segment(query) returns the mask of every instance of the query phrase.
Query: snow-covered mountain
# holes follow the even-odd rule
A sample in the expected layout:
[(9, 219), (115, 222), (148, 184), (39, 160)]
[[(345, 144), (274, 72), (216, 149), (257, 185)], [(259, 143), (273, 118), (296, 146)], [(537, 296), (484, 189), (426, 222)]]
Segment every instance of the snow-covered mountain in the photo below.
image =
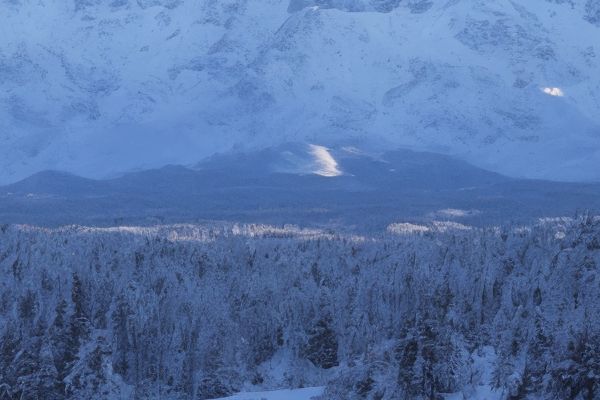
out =
[(102, 225), (147, 224), (216, 220), (220, 221), (283, 224), (295, 223), (302, 226), (334, 228), (353, 231), (383, 231), (391, 223), (399, 221), (423, 222), (453, 220), (464, 224), (485, 225), (510, 221), (529, 222), (538, 218), (571, 215), (578, 210), (600, 211), (600, 183), (566, 183), (511, 178), (481, 169), (455, 158), (438, 154), (402, 150), (371, 154), (349, 147), (334, 148), (298, 143), (288, 143), (252, 152), (232, 152), (214, 155), (189, 168), (174, 166), (129, 173), (114, 179), (94, 180), (59, 172), (45, 171), (13, 184), (0, 187), (0, 222), (50, 225), (79, 224)]
[(105, 0), (1, 0), (0, 9), (0, 182), (9, 183), (45, 169), (64, 170), (91, 177), (102, 177), (128, 170), (174, 164), (193, 164), (216, 151), (255, 149), (290, 141), (305, 141), (330, 145), (358, 145), (375, 149), (405, 147), (457, 155), (480, 166), (510, 175), (563, 180), (600, 180), (600, 75), (600, 3), (596, 0), (485, 0)]

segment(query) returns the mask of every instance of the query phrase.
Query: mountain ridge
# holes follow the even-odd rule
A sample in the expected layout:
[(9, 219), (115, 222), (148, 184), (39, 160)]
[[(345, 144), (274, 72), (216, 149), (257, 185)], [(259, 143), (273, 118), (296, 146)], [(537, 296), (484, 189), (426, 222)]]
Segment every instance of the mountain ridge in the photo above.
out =
[(110, 225), (127, 223), (138, 224), (172, 223), (210, 220), (267, 223), (294, 223), (306, 226), (346, 227), (351, 230), (381, 230), (396, 220), (426, 222), (436, 218), (448, 219), (478, 225), (485, 225), (516, 221), (528, 222), (535, 218), (571, 215), (578, 210), (600, 210), (600, 184), (567, 183), (509, 178), (493, 172), (486, 171), (449, 156), (405, 150), (380, 154), (364, 153), (357, 149), (341, 148), (326, 148), (340, 174), (325, 175), (311, 159), (310, 145), (296, 143), (249, 153), (230, 153), (211, 157), (192, 167), (172, 166), (126, 174), (117, 178), (93, 180), (59, 172), (42, 172), (15, 184), (0, 187), (0, 222), (50, 225), (81, 224)]
[(169, 164), (190, 165), (203, 157), (235, 148), (248, 152), (292, 141), (306, 141), (331, 146), (368, 144), (380, 150), (402, 147), (452, 154), (481, 167), (517, 177), (580, 181), (600, 180), (600, 85), (597, 56), (600, 39), (600, 7), (593, 1), (449, 1), (445, 2), (354, 0), (259, 1), (103, 0), (66, 2), (25, 0), (4, 2), (0, 14), (4, 23), (0, 57), (0, 182), (9, 184), (40, 170), (56, 169), (97, 178)]

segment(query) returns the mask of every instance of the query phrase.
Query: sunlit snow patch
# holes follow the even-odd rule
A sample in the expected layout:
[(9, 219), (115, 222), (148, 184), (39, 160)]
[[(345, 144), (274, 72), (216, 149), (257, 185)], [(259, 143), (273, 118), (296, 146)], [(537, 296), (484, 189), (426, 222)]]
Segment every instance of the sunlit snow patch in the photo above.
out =
[(432, 216), (439, 216), (453, 218), (458, 218), (479, 215), (481, 212), (478, 210), (468, 210), (448, 208), (449, 209), (443, 209), (439, 210), (432, 214)]
[(449, 221), (433, 221), (432, 226), (432, 230), (443, 233), (447, 232), (471, 230), (472, 228), (466, 225), (455, 222)]
[(398, 235), (406, 235), (411, 234), (428, 232), (430, 230), (427, 226), (413, 224), (409, 223), (393, 223), (387, 226), (387, 232)]
[(327, 148), (323, 146), (310, 144), (309, 146), (310, 152), (314, 158), (315, 165), (315, 169), (312, 173), (322, 176), (329, 177), (333, 177), (342, 175), (342, 172), (338, 168), (338, 164), (331, 154)]
[(444, 209), (438, 211), (438, 214), (451, 217), (463, 217), (468, 215), (468, 213), (466, 210), (456, 209)]
[(560, 88), (556, 87), (546, 87), (542, 88), (542, 90), (545, 94), (556, 97), (562, 97), (564, 96), (564, 92)]

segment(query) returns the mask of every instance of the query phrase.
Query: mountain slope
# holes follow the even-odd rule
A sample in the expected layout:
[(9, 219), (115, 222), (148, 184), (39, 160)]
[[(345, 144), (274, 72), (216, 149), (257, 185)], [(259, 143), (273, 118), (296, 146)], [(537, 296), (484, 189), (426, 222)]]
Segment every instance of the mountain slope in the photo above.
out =
[[(255, 152), (225, 153), (207, 158), (193, 169), (175, 166), (132, 173), (108, 180), (92, 180), (58, 172), (43, 172), (11, 185), (0, 187), (0, 222), (29, 223), (49, 225), (80, 224), (148, 224), (210, 220), (241, 221), (264, 223), (294, 223), (306, 226), (323, 226), (363, 230), (381, 230), (397, 220), (410, 221), (453, 220), (476, 225), (513, 221), (529, 221), (533, 218), (571, 215), (577, 210), (600, 210), (600, 185), (514, 179), (481, 169), (449, 156), (401, 150), (378, 154), (365, 153), (355, 148), (333, 148), (295, 143), (265, 149)], [(323, 158), (335, 167), (335, 175), (321, 165)]]
[(63, 170), (89, 177), (105, 177), (122, 171), (153, 168), (168, 164), (192, 164), (216, 151), (258, 149), (286, 142), (307, 140), (328, 145), (354, 144), (380, 150), (404, 146), (456, 155), (477, 165), (510, 175), (559, 180), (598, 180), (600, 160), (600, 78), (597, 56), (600, 39), (599, 9), (594, 0), (568, 1), (535, 0), (526, 2), (453, 0), (436, 2), (421, 0), (223, 0), (75, 0), (5, 0), (1, 6), (0, 56), (0, 182), (9, 183), (45, 169)]

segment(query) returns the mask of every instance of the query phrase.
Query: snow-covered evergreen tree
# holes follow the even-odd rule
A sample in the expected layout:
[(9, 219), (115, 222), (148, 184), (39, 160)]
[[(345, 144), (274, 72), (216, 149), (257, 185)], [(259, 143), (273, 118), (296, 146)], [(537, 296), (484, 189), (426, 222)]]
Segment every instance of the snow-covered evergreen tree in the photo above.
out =
[(571, 219), (544, 220), (532, 226), (456, 230), (440, 224), (414, 234), (386, 234), (370, 237), (258, 225), (206, 226), (189, 225), (139, 228), (93, 228), (71, 227), (51, 229), (11, 225), (0, 231), (0, 392), (15, 398), (40, 399), (43, 392), (53, 399), (116, 398), (205, 399), (227, 395), (243, 388), (328, 385), (324, 396), (333, 399), (436, 399), (451, 393), (472, 394), (484, 385), (498, 397), (532, 399), (596, 399), (599, 395), (600, 369), (600, 273), (600, 220), (588, 215)]

